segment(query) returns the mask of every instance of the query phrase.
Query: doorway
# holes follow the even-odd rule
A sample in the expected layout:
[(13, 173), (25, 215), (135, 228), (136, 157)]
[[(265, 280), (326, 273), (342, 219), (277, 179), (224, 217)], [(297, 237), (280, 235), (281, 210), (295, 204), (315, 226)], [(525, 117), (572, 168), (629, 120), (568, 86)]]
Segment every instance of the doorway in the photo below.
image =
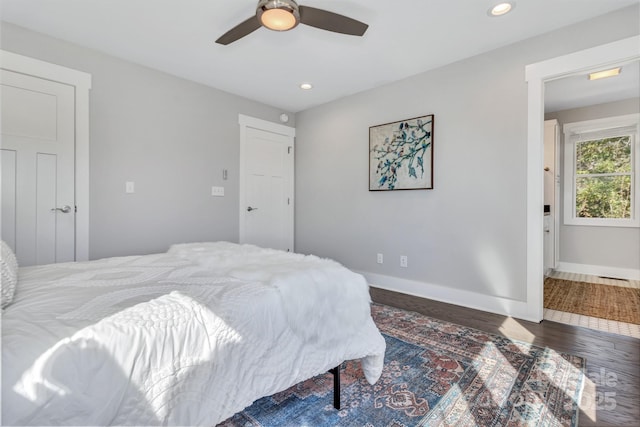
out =
[[(544, 291), (544, 318), (640, 338), (640, 230), (637, 226), (638, 203), (633, 206), (639, 194), (633, 183), (638, 181), (639, 161), (638, 126), (640, 115), (640, 61), (636, 60), (609, 65), (605, 69), (618, 71), (618, 75), (594, 80), (589, 78), (589, 72), (580, 72), (545, 83), (545, 124), (555, 122), (558, 129), (556, 154), (561, 160), (556, 178), (561, 202), (555, 216), (560, 249), (557, 260), (550, 270), (545, 268)], [(545, 181), (545, 207), (548, 202), (547, 195), (548, 186)], [(545, 159), (548, 158), (547, 139), (545, 134)], [(545, 244), (545, 265), (549, 249)]]
[(246, 116), (240, 114), (240, 190), (239, 231), (240, 243), (248, 243), (263, 247), (293, 252), (294, 248), (294, 143), (295, 129), (290, 127)]
[(2, 162), (2, 238), (13, 250), (20, 266), (40, 265), (75, 260), (75, 230), (74, 159), (75, 155), (73, 87), (59, 83), (5, 70), (0, 70), (2, 94), (2, 144), (0, 157)]
[(539, 231), (543, 229), (543, 183), (542, 174), (544, 170), (543, 152), (544, 90), (545, 83), (576, 73), (601, 69), (609, 65), (636, 60), (640, 57), (637, 47), (640, 42), (640, 37), (636, 36), (593, 48), (527, 66), (526, 71), (526, 79), (528, 83), (528, 131), (527, 212), (527, 240), (528, 244), (527, 261), (527, 307), (532, 318), (541, 321), (543, 317), (543, 234)]
[[(17, 219), (26, 215), (33, 216), (40, 226), (27, 227), (27, 232), (42, 237), (44, 252), (39, 256), (23, 258), (22, 265), (36, 264), (72, 260), (80, 261), (89, 259), (89, 91), (91, 87), (91, 76), (86, 73), (5, 51), (0, 51), (2, 58), (2, 83), (8, 85), (10, 91), (20, 99), (20, 105), (27, 106), (31, 115), (34, 110), (47, 112), (58, 101), (52, 102), (58, 95), (69, 98), (70, 110), (65, 113), (69, 128), (62, 129), (53, 117), (58, 114), (38, 115), (38, 124), (24, 114), (16, 114), (9, 122), (15, 128), (6, 130), (13, 134), (10, 138), (3, 138), (3, 168), (3, 186), (2, 221), (3, 239), (12, 240), (15, 249), (21, 231)], [(35, 181), (35, 187), (51, 187), (46, 191), (41, 192), (41, 211), (20, 211), (17, 201), (25, 198), (19, 194), (25, 189), (17, 180), (21, 171), (10, 169), (14, 167), (20, 169), (20, 161), (17, 156), (17, 149), (22, 148), (19, 140), (8, 141), (16, 135), (26, 137), (23, 142), (55, 140), (60, 136), (67, 140), (71, 137), (71, 156), (63, 152), (48, 153), (45, 149), (35, 151), (32, 166), (43, 171), (40, 182), (33, 176), (27, 180)], [(58, 168), (67, 170), (70, 181), (63, 185), (71, 194), (62, 194), (57, 198), (58, 190), (49, 179)], [(67, 94), (56, 94), (58, 90), (44, 87), (21, 90), (25, 79), (31, 84), (56, 87)], [(66, 234), (72, 242), (57, 242), (58, 227), (72, 229)], [(53, 157), (67, 158), (60, 163)], [(54, 227), (42, 227), (47, 223)]]

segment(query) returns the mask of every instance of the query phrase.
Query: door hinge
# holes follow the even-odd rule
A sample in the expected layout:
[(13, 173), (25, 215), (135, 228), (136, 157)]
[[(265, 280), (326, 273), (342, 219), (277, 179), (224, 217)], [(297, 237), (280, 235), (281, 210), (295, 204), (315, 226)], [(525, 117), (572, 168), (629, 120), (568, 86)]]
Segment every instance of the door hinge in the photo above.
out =
[(77, 206), (78, 205), (74, 206), (74, 212), (77, 213)]
[(288, 154), (291, 154), (292, 147), (290, 145), (288, 148)]

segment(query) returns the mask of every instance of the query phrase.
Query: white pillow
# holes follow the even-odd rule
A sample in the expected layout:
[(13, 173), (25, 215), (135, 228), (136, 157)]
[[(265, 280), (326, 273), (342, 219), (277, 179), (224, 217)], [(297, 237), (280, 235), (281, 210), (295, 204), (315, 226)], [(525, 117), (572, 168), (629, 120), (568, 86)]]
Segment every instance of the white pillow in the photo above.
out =
[(0, 240), (0, 261), (1, 283), (1, 305), (3, 309), (12, 302), (14, 295), (17, 282), (17, 276), (18, 264), (15, 255), (9, 246), (4, 241)]

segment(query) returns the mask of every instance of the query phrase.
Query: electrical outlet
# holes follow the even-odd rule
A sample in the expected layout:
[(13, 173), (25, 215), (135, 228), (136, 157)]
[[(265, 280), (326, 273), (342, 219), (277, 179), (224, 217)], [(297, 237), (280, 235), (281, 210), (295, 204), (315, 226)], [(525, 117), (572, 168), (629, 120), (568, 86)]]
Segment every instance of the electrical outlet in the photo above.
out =
[(383, 264), (383, 254), (379, 253), (377, 255), (377, 263), (379, 264)]
[(408, 260), (407, 256), (400, 256), (400, 267), (407, 268), (408, 266)]

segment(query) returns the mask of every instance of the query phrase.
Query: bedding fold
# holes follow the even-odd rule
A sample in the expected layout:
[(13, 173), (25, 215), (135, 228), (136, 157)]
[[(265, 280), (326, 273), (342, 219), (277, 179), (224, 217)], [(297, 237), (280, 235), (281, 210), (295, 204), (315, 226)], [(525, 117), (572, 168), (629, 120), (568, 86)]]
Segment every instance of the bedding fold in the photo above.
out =
[(367, 380), (375, 384), (381, 373), (386, 343), (371, 318), (368, 286), (363, 277), (330, 260), (224, 242), (174, 245), (168, 253), (22, 268), (14, 303), (3, 311), (2, 386), (2, 423), (12, 425), (214, 425), (250, 405), (255, 399), (281, 391), (305, 379), (318, 375), (346, 360), (361, 359)]

